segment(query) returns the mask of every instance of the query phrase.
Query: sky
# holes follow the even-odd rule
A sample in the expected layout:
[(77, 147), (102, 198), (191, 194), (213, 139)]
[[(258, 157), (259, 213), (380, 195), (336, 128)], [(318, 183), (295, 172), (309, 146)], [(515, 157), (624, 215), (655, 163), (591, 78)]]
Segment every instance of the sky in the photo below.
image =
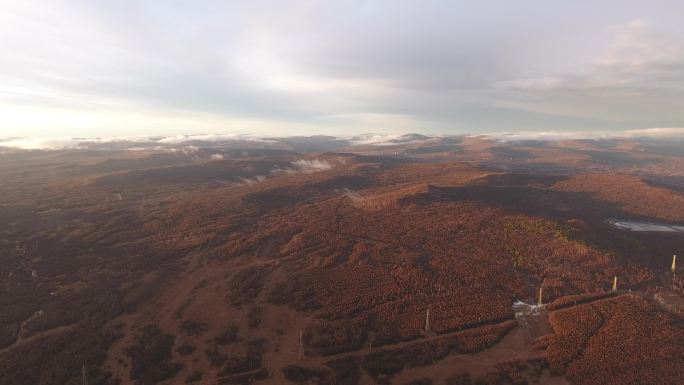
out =
[(608, 132), (630, 130), (678, 132), (684, 123), (684, 1), (565, 1), (555, 0), (401, 1), (308, 1), (264, 0), (234, 1), (120, 0), (116, 1), (58, 0), (0, 0), (0, 137), (102, 137), (217, 133), (267, 135), (347, 135), (365, 133), (416, 132), (438, 134), (470, 134), (500, 132)]

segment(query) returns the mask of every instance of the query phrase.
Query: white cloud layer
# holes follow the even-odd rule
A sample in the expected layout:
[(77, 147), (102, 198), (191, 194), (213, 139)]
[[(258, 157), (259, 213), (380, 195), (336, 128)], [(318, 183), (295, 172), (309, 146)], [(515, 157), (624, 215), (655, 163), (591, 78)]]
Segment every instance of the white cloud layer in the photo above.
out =
[(481, 136), (508, 141), (531, 140), (557, 141), (560, 140), (593, 139), (646, 138), (664, 139), (671, 138), (684, 139), (684, 128), (649, 128), (647, 129), (632, 129), (621, 131), (526, 131), (504, 132), (484, 134)]
[(295, 166), (298, 171), (308, 173), (312, 172), (323, 171), (332, 169), (332, 165), (326, 161), (317, 159), (311, 160), (302, 159), (291, 162)]
[[(255, 145), (271, 144), (278, 145), (280, 139), (288, 139), (286, 136), (264, 138), (254, 135), (227, 135), (208, 134), (204, 135), (189, 135), (166, 137), (141, 137), (71, 138), (64, 137), (50, 138), (0, 138), (0, 147), (29, 150), (91, 149), (95, 148), (110, 149), (114, 148), (132, 150), (158, 150), (181, 151), (187, 154), (197, 152), (200, 148), (192, 144), (199, 142), (211, 147), (213, 144), (230, 146), (234, 142), (246, 142)], [(657, 128), (614, 130), (592, 130), (578, 131), (556, 130), (537, 131), (527, 130), (493, 132), (471, 135), (509, 141), (524, 140), (545, 140), (549, 141), (577, 139), (634, 138), (678, 139), (684, 138), (684, 128)], [(428, 136), (413, 134), (364, 134), (357, 136), (345, 136), (336, 138), (346, 141), (352, 146), (380, 146), (428, 143), (448, 135)], [(292, 162), (292, 168), (282, 169), (274, 169), (273, 173), (288, 172), (314, 172), (328, 170), (334, 166), (323, 160), (300, 159)], [(212, 160), (224, 159), (223, 154), (215, 153), (208, 157)]]
[[(154, 136), (120, 136), (95, 138), (50, 137), (0, 137), (0, 147), (7, 147), (30, 150), (33, 149), (48, 149), (52, 150), (67, 149), (92, 148), (95, 145), (110, 145), (109, 147), (119, 144), (128, 149), (134, 149), (149, 148), (150, 145), (158, 145), (158, 147), (184, 145), (195, 142), (220, 142), (243, 141), (266, 143), (270, 143), (274, 141), (273, 139), (259, 137), (255, 135), (219, 134), (195, 134), (196, 135)], [(184, 149), (197, 149), (197, 147), (191, 147), (185, 146)], [(139, 147), (142, 145), (146, 145), (146, 147)]]

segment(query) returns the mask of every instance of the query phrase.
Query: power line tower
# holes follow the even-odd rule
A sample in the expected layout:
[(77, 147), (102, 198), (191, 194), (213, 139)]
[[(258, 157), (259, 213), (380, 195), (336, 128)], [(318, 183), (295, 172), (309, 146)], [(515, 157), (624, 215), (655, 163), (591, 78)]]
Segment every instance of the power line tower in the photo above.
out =
[(672, 263), (671, 267), (671, 271), (674, 273), (676, 269), (676, 255), (673, 255)]
[(617, 290), (617, 276), (615, 276), (614, 279), (612, 288), (612, 292), (616, 292)]
[(84, 363), (82, 366), (82, 385), (88, 385), (88, 381), (86, 369)]

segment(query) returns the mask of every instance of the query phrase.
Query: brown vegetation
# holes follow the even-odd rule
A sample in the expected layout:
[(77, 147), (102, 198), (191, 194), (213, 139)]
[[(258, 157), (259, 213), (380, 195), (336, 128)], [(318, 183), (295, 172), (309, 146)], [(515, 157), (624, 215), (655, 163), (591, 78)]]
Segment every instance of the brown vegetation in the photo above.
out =
[(545, 356), (552, 370), (557, 373), (563, 374), (576, 384), (681, 384), (684, 380), (684, 372), (680, 369), (684, 363), (684, 327), (670, 316), (656, 311), (654, 307), (641, 298), (631, 295), (625, 295), (585, 304), (551, 313), (549, 319), (554, 333), (539, 342), (547, 346)]
[(567, 180), (556, 183), (553, 188), (560, 191), (586, 192), (595, 194), (600, 199), (607, 202), (619, 204), (625, 211), (649, 217), (673, 221), (684, 221), (684, 194), (664, 188), (652, 186), (646, 183), (640, 178), (632, 175), (610, 174), (586, 174), (572, 177)]
[[(466, 367), (447, 374), (451, 384), (533, 382), (550, 369), (579, 383), (617, 378), (608, 365), (636, 375), (625, 377), (628, 384), (640, 376), (651, 383), (679, 379), (672, 363), (681, 358), (681, 325), (648, 304), (607, 293), (614, 276), (619, 276), (619, 288), (644, 295), (666, 285), (682, 292), (682, 279), (667, 274), (672, 254), (681, 242), (680, 234), (638, 234), (615, 230), (604, 222), (607, 217), (650, 218), (682, 222), (684, 206), (677, 188), (645, 183), (641, 176), (614, 174), (568, 175), (598, 165), (600, 148), (562, 147), (494, 143), (478, 137), (450, 142), (368, 149), (365, 154), (301, 154), (279, 149), (221, 149), (224, 160), (210, 161), (211, 150), (198, 149), (195, 154), (112, 151), (0, 153), (0, 376), (2, 384), (76, 384), (84, 364), (91, 384), (174, 383), (272, 383), (316, 381), (323, 384), (389, 383), (405, 374), (453, 356), (497, 349), (497, 342), (516, 326), (512, 305), (515, 300), (534, 301), (541, 285), (554, 333), (537, 342), (546, 358), (532, 357), (494, 362), (486, 376), (471, 376)], [(660, 177), (678, 161), (659, 156), (660, 162), (641, 163), (640, 174), (652, 169), (654, 179), (676, 184), (678, 180)], [(600, 169), (624, 171), (633, 166), (614, 163), (638, 158), (609, 155)], [(302, 159), (326, 161), (320, 170), (299, 170), (294, 164)], [(304, 358), (299, 362), (299, 331), (303, 331)], [(434, 379), (421, 374), (414, 384), (428, 383)], [(430, 311), (430, 331), (424, 331), (426, 311)], [(569, 165), (553, 164), (555, 158), (572, 160)]]

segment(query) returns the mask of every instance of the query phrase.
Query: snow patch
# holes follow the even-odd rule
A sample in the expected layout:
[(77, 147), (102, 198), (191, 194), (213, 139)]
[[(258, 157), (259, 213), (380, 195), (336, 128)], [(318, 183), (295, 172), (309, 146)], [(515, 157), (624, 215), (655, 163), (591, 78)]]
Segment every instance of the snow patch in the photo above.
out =
[(521, 317), (538, 315), (544, 308), (544, 305), (540, 305), (527, 303), (523, 301), (517, 300), (512, 305), (513, 309), (516, 319)]

